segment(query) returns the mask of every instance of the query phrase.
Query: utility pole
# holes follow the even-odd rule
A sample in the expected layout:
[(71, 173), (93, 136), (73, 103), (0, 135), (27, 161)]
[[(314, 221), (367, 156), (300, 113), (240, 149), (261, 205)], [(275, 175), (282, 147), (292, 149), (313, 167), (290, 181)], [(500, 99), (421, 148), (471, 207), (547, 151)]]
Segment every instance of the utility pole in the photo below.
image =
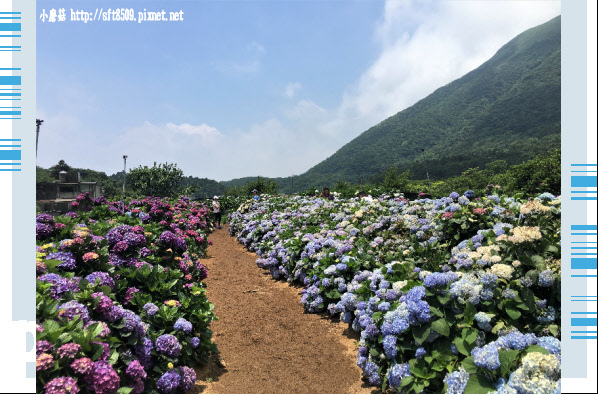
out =
[(425, 153), (425, 149), (423, 148), (420, 150), (423, 152), (424, 164), (426, 169), (426, 173), (429, 187), (429, 191), (433, 199), (433, 194), (432, 192), (430, 180), (428, 170), (426, 158)]
[(44, 120), (38, 119), (36, 119), (36, 157), (37, 159), (38, 145), (39, 133), (41, 124), (45, 121)]
[(125, 207), (126, 189), (125, 190), (126, 183), (126, 161), (128, 157), (127, 155), (123, 155), (124, 165), (124, 169), (123, 188), (123, 216), (125, 213)]

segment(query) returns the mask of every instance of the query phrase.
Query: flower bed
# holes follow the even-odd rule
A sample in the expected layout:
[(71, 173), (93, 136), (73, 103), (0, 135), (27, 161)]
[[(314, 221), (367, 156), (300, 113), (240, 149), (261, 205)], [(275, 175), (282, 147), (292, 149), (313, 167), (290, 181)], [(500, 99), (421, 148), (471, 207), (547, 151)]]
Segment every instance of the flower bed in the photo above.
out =
[(208, 302), (203, 281), (207, 276), (207, 270), (198, 259), (204, 256), (209, 242), (207, 236), (211, 230), (206, 208), (185, 198), (174, 201), (152, 198), (131, 201), (123, 212), (123, 204), (107, 202), (103, 197), (93, 201), (84, 193), (72, 208), (80, 210), (55, 218), (47, 213), (36, 216), (37, 258), (37, 341), (36, 346), (37, 391), (51, 393), (75, 392), (118, 393), (169, 393), (186, 391), (194, 385), (196, 378), (193, 366), (207, 361), (210, 354), (218, 351), (212, 342), (209, 324), (214, 318), (213, 305)]
[(470, 191), (461, 196), (456, 192), (442, 199), (409, 201), (398, 195), (373, 199), (326, 201), (316, 198), (272, 198), (241, 206), (239, 211), (230, 215), (230, 231), (244, 246), (258, 255), (257, 265), (269, 270), (273, 277), (304, 285), (301, 302), (308, 312), (326, 312), (339, 317), (361, 335), (357, 362), (370, 384), (403, 392), (498, 393), (560, 392), (560, 209), (560, 199), (546, 193), (533, 200), (523, 201), (492, 195), (476, 199)]

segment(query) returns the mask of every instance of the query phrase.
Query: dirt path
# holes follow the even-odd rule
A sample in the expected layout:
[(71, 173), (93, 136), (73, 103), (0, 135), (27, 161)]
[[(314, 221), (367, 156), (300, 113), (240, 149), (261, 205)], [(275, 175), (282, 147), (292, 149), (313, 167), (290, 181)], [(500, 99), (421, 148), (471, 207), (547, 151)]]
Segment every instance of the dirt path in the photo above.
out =
[(346, 324), (320, 315), (304, 313), (300, 302), (300, 289), (272, 279), (268, 272), (257, 267), (255, 263), (256, 255), (248, 252), (229, 235), (226, 227), (209, 236), (213, 243), (208, 250), (209, 257), (202, 261), (209, 269), (208, 286), (208, 297), (215, 306), (215, 312), (220, 320), (212, 323), (213, 339), (218, 345), (224, 366), (214, 361), (204, 367), (196, 369), (198, 381), (191, 393), (371, 393), (372, 389), (366, 388), (360, 378), (360, 370), (356, 364), (356, 342), (358, 338)]

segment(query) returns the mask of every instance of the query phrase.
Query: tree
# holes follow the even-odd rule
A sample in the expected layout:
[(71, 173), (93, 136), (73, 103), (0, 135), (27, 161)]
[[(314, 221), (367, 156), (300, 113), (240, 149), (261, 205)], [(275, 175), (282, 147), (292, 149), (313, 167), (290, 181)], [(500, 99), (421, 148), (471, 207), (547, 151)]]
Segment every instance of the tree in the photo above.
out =
[(257, 190), (257, 194), (276, 194), (279, 186), (278, 183), (270, 179), (265, 179), (262, 177), (258, 176), (256, 181), (249, 181), (245, 186), (245, 195), (251, 195), (251, 190)]
[(391, 166), (385, 171), (384, 176), (383, 186), (387, 189), (392, 190), (396, 190), (405, 191), (410, 177), (411, 178), (412, 174), (410, 170), (408, 170), (400, 174), (398, 168), (395, 166)]
[(176, 164), (161, 163), (158, 165), (154, 162), (154, 167), (140, 166), (131, 170), (127, 177), (133, 188), (141, 195), (163, 197), (172, 197), (179, 194), (180, 190), (180, 182), (183, 177), (183, 171), (178, 168)]
[(58, 179), (59, 173), (62, 171), (70, 172), (71, 168), (65, 161), (61, 159), (57, 164), (49, 168), (50, 174), (50, 176), (54, 179)]

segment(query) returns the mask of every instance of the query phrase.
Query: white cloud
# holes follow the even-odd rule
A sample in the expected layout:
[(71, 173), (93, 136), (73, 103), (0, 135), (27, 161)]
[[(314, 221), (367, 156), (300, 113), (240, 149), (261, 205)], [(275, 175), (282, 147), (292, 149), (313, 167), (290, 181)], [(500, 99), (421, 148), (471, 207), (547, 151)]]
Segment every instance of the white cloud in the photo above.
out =
[(255, 41), (252, 41), (251, 43), (247, 45), (247, 49), (251, 52), (258, 54), (264, 54), (267, 52), (266, 51), (265, 47), (261, 44)]
[(245, 54), (246, 58), (241, 60), (225, 62), (216, 62), (212, 63), (212, 67), (221, 72), (238, 76), (242, 76), (255, 74), (261, 71), (262, 65), (261, 59), (266, 54), (266, 50), (264, 46), (256, 41), (253, 41), (245, 46), (247, 53)]
[(464, 75), (477, 67), (494, 55), (499, 48), (524, 30), (540, 24), (560, 14), (560, 1), (429, 1), (425, 2), (406, 0), (404, 1), (387, 1), (384, 15), (375, 33), (375, 38), (381, 48), (381, 54), (345, 94), (334, 118), (324, 127), (331, 133), (343, 134), (351, 139), (369, 127), (410, 106), (442, 86)]
[(181, 133), (191, 135), (197, 135), (208, 138), (218, 138), (222, 134), (214, 127), (208, 125), (204, 123), (198, 126), (196, 126), (186, 123), (179, 125), (169, 123), (165, 126), (167, 130), (177, 133)]
[(289, 82), (285, 88), (284, 94), (289, 98), (293, 98), (297, 92), (298, 91), (302, 88), (302, 85), (298, 82), (291, 82), (290, 84)]

